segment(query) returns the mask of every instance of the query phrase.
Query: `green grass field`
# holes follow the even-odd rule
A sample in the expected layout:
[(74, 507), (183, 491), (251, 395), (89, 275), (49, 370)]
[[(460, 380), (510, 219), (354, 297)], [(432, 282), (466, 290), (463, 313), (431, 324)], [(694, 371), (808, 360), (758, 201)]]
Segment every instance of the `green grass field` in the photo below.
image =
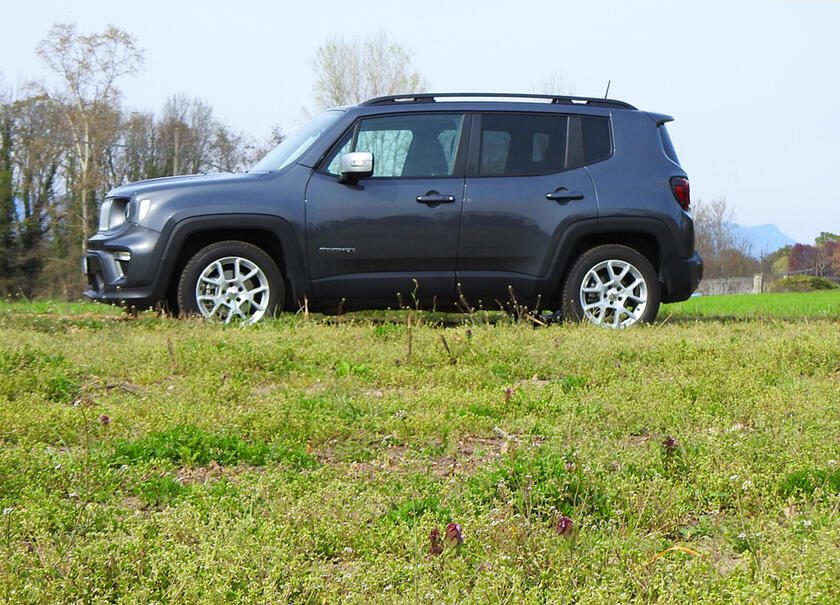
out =
[[(81, 304), (0, 302), (0, 600), (10, 603), (105, 602), (148, 603), (280, 602), (309, 603), (838, 602), (840, 588), (840, 296), (832, 293), (699, 298), (662, 308), (658, 324), (615, 332), (570, 323), (543, 328), (464, 316), (437, 325), (415, 314), (410, 331), (405, 316), (320, 318), (290, 315), (250, 328), (216, 326), (143, 314), (133, 319), (111, 308)], [(463, 541), (444, 544), (440, 554), (430, 554), (429, 532), (459, 523)]]
[(836, 319), (840, 318), (840, 289), (801, 293), (770, 293), (757, 295), (709, 296), (692, 298), (687, 301), (662, 306), (658, 316), (659, 321), (669, 318), (696, 320), (713, 319), (725, 320), (730, 319), (751, 319), (784, 318), (792, 320), (808, 320), (817, 318)]

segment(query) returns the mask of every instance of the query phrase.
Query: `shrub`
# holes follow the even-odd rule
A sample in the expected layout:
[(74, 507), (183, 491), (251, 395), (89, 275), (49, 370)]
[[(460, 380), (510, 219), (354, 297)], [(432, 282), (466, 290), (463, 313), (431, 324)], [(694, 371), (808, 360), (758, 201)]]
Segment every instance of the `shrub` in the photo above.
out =
[(818, 488), (830, 493), (840, 493), (840, 471), (829, 471), (821, 469), (805, 469), (788, 474), (781, 482), (780, 487), (780, 491), (783, 497), (794, 496), (801, 494), (812, 494)]
[(210, 433), (193, 426), (181, 425), (163, 432), (154, 432), (133, 441), (121, 439), (115, 443), (114, 464), (129, 464), (140, 461), (165, 460), (176, 465), (191, 465), (206, 466), (212, 461), (224, 466), (243, 464), (263, 466), (270, 462), (286, 463), (295, 468), (311, 468), (317, 465), (314, 457), (305, 453), (272, 447), (262, 441), (247, 442), (234, 435)]
[(773, 292), (808, 292), (818, 290), (834, 289), (838, 286), (828, 279), (811, 276), (803, 275), (779, 279), (771, 285), (770, 290)]

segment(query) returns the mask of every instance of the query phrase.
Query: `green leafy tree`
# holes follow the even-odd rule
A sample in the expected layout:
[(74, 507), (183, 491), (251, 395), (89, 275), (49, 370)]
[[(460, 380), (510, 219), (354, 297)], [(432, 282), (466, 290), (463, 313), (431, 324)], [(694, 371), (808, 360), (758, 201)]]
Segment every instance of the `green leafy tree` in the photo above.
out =
[(13, 180), (12, 149), (11, 131), (12, 125), (11, 112), (8, 104), (4, 104), (0, 109), (0, 291), (8, 294), (15, 273), (14, 224), (16, 217), (12, 184)]
[(830, 242), (840, 243), (840, 235), (835, 234), (830, 232), (821, 232), (819, 236), (815, 240), (815, 245), (819, 247), (819, 246), (823, 246)]

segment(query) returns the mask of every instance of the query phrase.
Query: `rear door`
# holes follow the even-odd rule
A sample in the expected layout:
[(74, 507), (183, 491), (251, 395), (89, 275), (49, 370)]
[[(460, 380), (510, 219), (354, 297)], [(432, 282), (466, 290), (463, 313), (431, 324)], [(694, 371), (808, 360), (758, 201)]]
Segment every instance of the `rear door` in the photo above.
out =
[(597, 218), (596, 192), (587, 171), (583, 168), (580, 117), (553, 113), (487, 112), (473, 118), (456, 276), (467, 299), (474, 306), (480, 299), (485, 308), (496, 306), (496, 301), (509, 299), (508, 286), (512, 284), (517, 294), (529, 299), (543, 292), (536, 292), (541, 277), (547, 276), (563, 233), (576, 221)]
[[(404, 304), (431, 302), (435, 297), (450, 298), (454, 291), (458, 230), (463, 197), (465, 153), (459, 152), (465, 116), (460, 113), (428, 113), (424, 114), (390, 114), (360, 119), (309, 179), (306, 194), (307, 251), (314, 293), (319, 300), (329, 302), (346, 298), (349, 307), (356, 300), (367, 306), (376, 305), (375, 300), (396, 306), (400, 294)], [(375, 156), (373, 177), (360, 179), (356, 185), (338, 183), (340, 155), (349, 151), (370, 151)]]

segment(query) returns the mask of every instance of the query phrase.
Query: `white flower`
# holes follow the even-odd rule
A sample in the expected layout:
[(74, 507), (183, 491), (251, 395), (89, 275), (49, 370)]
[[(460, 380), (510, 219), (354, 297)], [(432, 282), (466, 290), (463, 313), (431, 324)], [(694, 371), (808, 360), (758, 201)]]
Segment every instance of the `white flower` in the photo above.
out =
[(738, 480), (739, 476), (736, 474), (734, 474), (729, 477), (729, 478), (731, 481), (735, 481)]
[(56, 470), (56, 471), (61, 469), (61, 464), (59, 463), (55, 465), (54, 470)]
[(747, 490), (753, 486), (753, 483), (749, 480), (747, 480), (743, 482), (741, 487), (742, 487), (743, 490)]
[(826, 463), (830, 466), (836, 466), (837, 464), (837, 460), (833, 459), (829, 459)]
[(740, 539), (745, 539), (747, 537), (746, 533), (742, 533), (737, 536)]
[(808, 527), (812, 526), (812, 523), (814, 523), (810, 520), (803, 520), (803, 526)]
[(13, 512), (14, 508), (12, 507), (8, 507), (3, 509), (2, 514), (3, 516), (7, 516), (11, 514)]
[(390, 584), (386, 586), (385, 586), (383, 590), (387, 591), (392, 589), (394, 587)]

